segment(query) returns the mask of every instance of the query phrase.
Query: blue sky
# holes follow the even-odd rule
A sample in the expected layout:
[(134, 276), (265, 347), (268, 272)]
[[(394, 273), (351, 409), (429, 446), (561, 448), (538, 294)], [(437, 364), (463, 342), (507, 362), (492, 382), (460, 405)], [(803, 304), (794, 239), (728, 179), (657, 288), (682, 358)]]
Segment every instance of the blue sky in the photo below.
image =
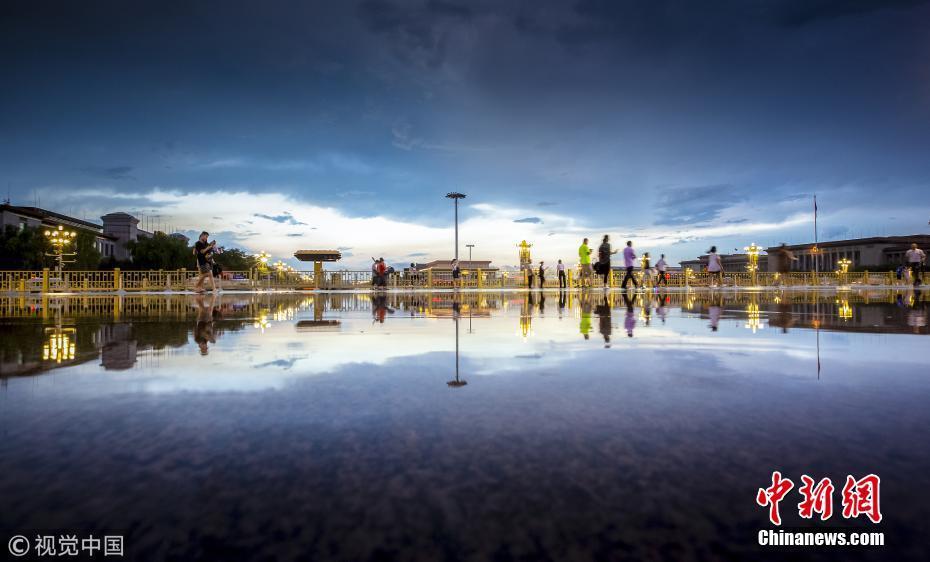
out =
[(334, 2), (90, 2), (46, 4), (12, 1), (0, 24), (5, 87), (0, 90), (0, 179), (15, 204), (33, 204), (92, 218), (116, 209), (143, 213), (185, 231), (212, 230), (224, 243), (285, 257), (302, 248), (343, 248), (346, 266), (364, 266), (374, 254), (398, 263), (448, 257), (452, 253), (451, 206), (443, 194), (454, 189), (469, 194), (461, 209), (461, 244), (476, 243), (475, 255), (503, 265), (516, 263), (516, 242), (533, 241), (536, 259), (575, 261), (579, 239), (609, 233), (617, 244), (631, 237), (639, 248), (679, 259), (695, 257), (713, 243), (727, 251), (754, 243), (805, 242), (812, 238), (811, 196), (818, 194), (822, 238), (927, 232), (930, 215), (930, 41), (930, 3), (919, 1), (812, 0), (691, 2), (413, 1)]

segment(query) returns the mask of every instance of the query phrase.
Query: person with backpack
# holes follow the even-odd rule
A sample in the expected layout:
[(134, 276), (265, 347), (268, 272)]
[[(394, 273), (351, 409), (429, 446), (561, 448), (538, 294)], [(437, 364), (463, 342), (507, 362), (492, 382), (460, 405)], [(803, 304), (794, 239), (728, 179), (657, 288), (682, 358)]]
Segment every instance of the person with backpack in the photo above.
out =
[(660, 259), (655, 265), (656, 269), (658, 273), (658, 280), (656, 286), (660, 285), (658, 284), (668, 285), (667, 270), (667, 263), (665, 259), (665, 255), (661, 253)]
[(198, 240), (195, 244), (193, 250), (193, 254), (196, 258), (198, 271), (199, 274), (195, 286), (195, 293), (204, 293), (204, 281), (209, 277), (212, 287), (212, 291), (216, 292), (217, 288), (213, 272), (213, 253), (216, 248), (216, 241), (208, 242), (209, 232), (203, 231), (200, 235)]
[(651, 265), (650, 256), (648, 252), (644, 252), (641, 262), (641, 286), (645, 289), (647, 286), (652, 284), (652, 270)]
[(604, 289), (610, 288), (611, 262), (611, 255), (612, 255), (618, 252), (616, 250), (612, 250), (609, 241), (609, 236), (605, 234), (603, 237), (602, 242), (598, 250), (598, 257), (597, 272), (603, 276)]

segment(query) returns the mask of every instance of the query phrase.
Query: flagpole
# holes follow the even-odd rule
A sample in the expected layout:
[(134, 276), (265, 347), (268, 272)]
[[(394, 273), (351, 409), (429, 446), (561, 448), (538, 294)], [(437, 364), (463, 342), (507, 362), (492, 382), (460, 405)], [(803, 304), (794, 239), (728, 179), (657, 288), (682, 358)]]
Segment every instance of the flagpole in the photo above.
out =
[(814, 255), (814, 265), (815, 275), (819, 275), (819, 253), (818, 242), (817, 213), (818, 212), (817, 205), (816, 195), (814, 195), (814, 227), (815, 243), (814, 248), (817, 250)]

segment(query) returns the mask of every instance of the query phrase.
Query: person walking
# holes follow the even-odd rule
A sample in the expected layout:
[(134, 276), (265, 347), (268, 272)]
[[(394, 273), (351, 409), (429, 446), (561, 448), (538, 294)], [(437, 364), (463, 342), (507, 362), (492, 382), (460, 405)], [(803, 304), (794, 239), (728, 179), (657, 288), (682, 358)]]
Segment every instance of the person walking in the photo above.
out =
[(458, 260), (453, 259), (451, 264), (452, 282), (454, 288), (459, 288), (459, 281), (461, 276), (461, 272)]
[(538, 270), (539, 284), (539, 288), (544, 288), (545, 278), (545, 273), (546, 267), (544, 267), (544, 262), (540, 260)]
[(625, 274), (621, 286), (624, 291), (627, 287), (627, 282), (632, 281), (634, 288), (638, 289), (639, 287), (633, 273), (634, 271), (634, 265), (636, 257), (635, 252), (632, 247), (632, 241), (627, 241), (623, 253), (625, 270)]
[(926, 262), (926, 255), (924, 251), (920, 249), (916, 243), (912, 243), (910, 248), (906, 253), (906, 258), (911, 274), (914, 287), (918, 287), (922, 284), (921, 274), (925, 260)]
[(408, 283), (412, 286), (418, 285), (419, 279), (419, 275), (415, 263), (410, 263), (410, 266), (408, 270)]
[(381, 289), (386, 289), (387, 283), (388, 268), (385, 261), (383, 257), (382, 257), (377, 260), (376, 264), (377, 284)]
[(371, 267), (371, 281), (373, 289), (379, 287), (379, 275), (378, 271), (379, 259), (372, 257), (373, 263)]
[(658, 273), (658, 280), (656, 283), (656, 287), (660, 284), (668, 285), (667, 272), (667, 264), (664, 254), (660, 254), (660, 259), (656, 262), (655, 266)]
[(652, 278), (652, 272), (650, 256), (648, 252), (644, 252), (643, 256), (641, 260), (641, 285), (644, 289), (653, 283)]
[(723, 267), (721, 259), (717, 252), (716, 246), (712, 246), (708, 253), (708, 263), (707, 270), (710, 275), (710, 284), (714, 286), (714, 279), (719, 280), (720, 285), (722, 286), (724, 281), (723, 274)]
[(782, 243), (776, 251), (777, 285), (787, 284), (787, 277), (791, 269), (792, 262), (797, 260), (793, 252), (790, 251), (785, 243)]
[(565, 270), (565, 267), (561, 259), (559, 259), (556, 267), (559, 283), (559, 288), (564, 290), (567, 286), (567, 282)]
[(603, 277), (604, 288), (607, 289), (610, 287), (611, 266), (611, 255), (616, 253), (616, 250), (611, 250), (611, 246), (609, 242), (609, 236), (605, 234), (603, 237), (602, 242), (598, 250), (598, 271)]
[(581, 287), (590, 287), (593, 277), (593, 271), (591, 263), (591, 256), (592, 250), (588, 245), (589, 239), (584, 237), (583, 242), (578, 251), (580, 267), (581, 267), (579, 283)]
[(195, 285), (195, 293), (204, 293), (204, 282), (208, 277), (211, 281), (212, 291), (217, 291), (216, 283), (213, 274), (213, 253), (216, 247), (216, 241), (208, 242), (209, 232), (203, 231), (200, 235), (198, 240), (195, 244), (193, 250), (193, 254), (196, 258), (199, 275)]

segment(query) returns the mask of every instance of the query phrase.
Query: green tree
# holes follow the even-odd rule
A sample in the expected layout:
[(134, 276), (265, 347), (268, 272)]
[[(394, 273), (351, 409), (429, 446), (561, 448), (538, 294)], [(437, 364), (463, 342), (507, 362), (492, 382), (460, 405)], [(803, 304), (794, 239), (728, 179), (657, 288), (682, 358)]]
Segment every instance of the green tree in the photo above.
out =
[(161, 232), (157, 232), (150, 238), (140, 238), (136, 241), (127, 243), (127, 247), (132, 255), (132, 262), (129, 268), (138, 270), (179, 269), (196, 267), (196, 262), (191, 250), (183, 239), (169, 236)]
[(101, 254), (96, 247), (96, 237), (91, 233), (84, 231), (79, 231), (76, 237), (71, 251), (78, 253), (72, 257), (74, 263), (68, 264), (66, 268), (79, 271), (96, 270), (100, 267)]
[(51, 251), (50, 245), (42, 230), (28, 227), (21, 229), (11, 226), (7, 226), (0, 235), (0, 269), (40, 269), (50, 264), (50, 259), (45, 254)]
[(226, 249), (221, 253), (215, 256), (215, 262), (221, 266), (226, 271), (245, 271), (250, 269), (256, 267), (258, 262), (254, 255), (249, 254), (242, 250), (237, 248)]

